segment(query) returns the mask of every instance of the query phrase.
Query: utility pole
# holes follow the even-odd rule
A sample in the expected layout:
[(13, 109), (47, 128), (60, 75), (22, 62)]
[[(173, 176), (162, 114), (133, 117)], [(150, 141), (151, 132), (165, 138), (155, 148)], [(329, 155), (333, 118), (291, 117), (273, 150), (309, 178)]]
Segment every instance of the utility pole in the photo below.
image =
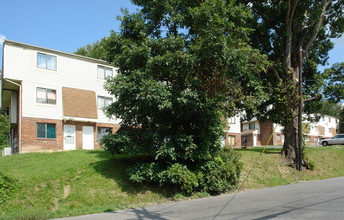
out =
[(297, 155), (298, 163), (297, 167), (298, 171), (302, 171), (302, 107), (303, 103), (302, 94), (302, 66), (303, 54), (302, 47), (300, 47), (299, 70), (299, 98), (300, 96), (299, 103), (298, 128), (298, 150)]

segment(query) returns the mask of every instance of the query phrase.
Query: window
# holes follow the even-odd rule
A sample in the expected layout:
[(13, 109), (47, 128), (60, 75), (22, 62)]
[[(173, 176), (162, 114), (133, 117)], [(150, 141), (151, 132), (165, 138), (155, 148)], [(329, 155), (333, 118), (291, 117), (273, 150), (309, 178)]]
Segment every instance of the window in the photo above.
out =
[(245, 135), (243, 138), (243, 143), (247, 143), (247, 137)]
[(235, 139), (236, 141), (235, 136), (229, 135), (228, 135), (228, 144), (232, 146), (236, 145), (235, 144)]
[(105, 135), (112, 134), (112, 128), (100, 127), (98, 127), (97, 130), (97, 140), (98, 140), (102, 139)]
[(56, 126), (55, 124), (41, 123), (37, 123), (37, 138), (42, 138), (55, 139), (56, 137)]
[(36, 94), (36, 102), (39, 103), (52, 104), (56, 104), (56, 90), (51, 89), (41, 88), (37, 87)]
[(98, 109), (102, 110), (105, 107), (109, 106), (113, 101), (113, 99), (108, 97), (100, 96), (98, 96), (97, 99), (97, 103)]
[(228, 121), (229, 124), (235, 124), (236, 122), (235, 117), (231, 117), (233, 118), (229, 118)]
[(97, 77), (98, 79), (102, 79), (104, 80), (108, 77), (112, 77), (113, 75), (112, 68), (110, 68), (103, 66), (98, 65), (98, 70)]
[(277, 134), (277, 139), (276, 137), (277, 141), (279, 141), (280, 143), (281, 139), (281, 134)]
[(331, 128), (328, 128), (328, 132), (331, 133)]
[(329, 122), (331, 122), (331, 118), (329, 116)]
[(318, 143), (318, 137), (315, 137), (314, 140), (315, 143)]
[(249, 130), (255, 129), (255, 123), (249, 123)]
[(56, 71), (56, 56), (49, 55), (41, 53), (37, 53), (37, 67), (40, 68), (45, 69), (52, 70)]
[(310, 137), (307, 137), (307, 142), (310, 142), (311, 141)]

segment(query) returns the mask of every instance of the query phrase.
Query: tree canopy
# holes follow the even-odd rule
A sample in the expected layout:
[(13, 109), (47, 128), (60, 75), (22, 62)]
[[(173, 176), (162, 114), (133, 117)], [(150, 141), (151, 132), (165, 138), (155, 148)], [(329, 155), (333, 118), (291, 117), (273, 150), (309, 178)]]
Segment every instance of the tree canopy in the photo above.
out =
[(320, 106), (319, 102), (323, 93), (323, 88), (326, 78), (326, 74), (322, 73), (317, 70), (317, 65), (324, 65), (328, 59), (328, 51), (333, 48), (333, 44), (330, 40), (330, 38), (340, 37), (344, 31), (344, 0), (338, 0), (334, 1), (328, 0), (291, 0), (287, 1), (277, 0), (265, 1), (237, 0), (248, 8), (252, 10), (253, 15), (249, 25), (255, 30), (251, 36), (251, 45), (267, 55), (272, 64), (268, 70), (269, 74), (264, 75), (264, 87), (266, 92), (272, 95), (260, 106), (258, 118), (268, 118), (285, 126), (285, 141), (282, 153), (290, 160), (292, 166), (296, 159), (295, 155), (297, 139), (297, 117), (298, 101), (301, 97), (298, 96), (298, 71), (300, 67), (300, 60), (303, 65), (303, 97), (305, 113), (313, 113)]
[[(196, 176), (201, 178), (192, 183), (192, 188), (202, 188), (203, 190), (220, 192), (228, 190), (230, 186), (236, 182), (239, 174), (237, 165), (232, 165), (231, 159), (236, 157), (219, 156), (221, 145), (221, 138), (224, 133), (224, 118), (233, 115), (246, 108), (254, 111), (255, 107), (267, 98), (262, 87), (261, 74), (265, 74), (268, 64), (266, 57), (250, 46), (249, 37), (251, 30), (246, 23), (250, 17), (250, 12), (233, 1), (224, 0), (190, 1), (176, 0), (148, 1), (133, 0), (142, 9), (138, 12), (130, 14), (124, 9), (120, 34), (113, 33), (104, 42), (110, 55), (106, 58), (118, 68), (117, 76), (108, 80), (105, 87), (117, 99), (106, 109), (107, 115), (121, 118), (121, 125), (116, 134), (103, 140), (103, 144), (110, 151), (117, 154), (139, 154), (150, 155), (155, 159), (148, 163), (138, 163), (128, 170), (132, 180), (141, 181), (154, 181), (172, 183), (180, 170), (190, 174), (190, 181)], [(145, 175), (148, 169), (152, 174), (149, 178)]]

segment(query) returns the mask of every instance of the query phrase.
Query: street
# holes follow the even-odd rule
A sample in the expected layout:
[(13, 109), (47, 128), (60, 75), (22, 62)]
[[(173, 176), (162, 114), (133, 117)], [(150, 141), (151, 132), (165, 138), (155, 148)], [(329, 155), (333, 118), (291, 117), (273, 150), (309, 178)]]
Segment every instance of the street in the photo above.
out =
[(344, 219), (344, 177), (336, 178), (281, 186), (231, 194), (173, 203), (150, 207), (141, 208), (96, 214), (66, 218), (65, 219), (73, 220), (96, 219), (94, 220), (111, 219), (121, 220), (134, 219), (236, 219), (313, 219)]

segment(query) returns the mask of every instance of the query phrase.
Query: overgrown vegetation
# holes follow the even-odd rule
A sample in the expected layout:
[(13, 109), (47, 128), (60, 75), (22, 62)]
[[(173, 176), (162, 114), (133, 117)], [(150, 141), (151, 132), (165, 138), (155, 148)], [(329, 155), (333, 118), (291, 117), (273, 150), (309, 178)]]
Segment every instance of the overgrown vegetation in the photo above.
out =
[(9, 117), (8, 115), (4, 115), (3, 112), (1, 112), (0, 117), (0, 151), (5, 147), (7, 146), (8, 142), (8, 137), (10, 129), (9, 125)]
[(11, 199), (14, 193), (16, 192), (17, 188), (16, 182), (12, 179), (6, 176), (4, 176), (0, 171), (0, 206), (4, 206), (7, 201)]

